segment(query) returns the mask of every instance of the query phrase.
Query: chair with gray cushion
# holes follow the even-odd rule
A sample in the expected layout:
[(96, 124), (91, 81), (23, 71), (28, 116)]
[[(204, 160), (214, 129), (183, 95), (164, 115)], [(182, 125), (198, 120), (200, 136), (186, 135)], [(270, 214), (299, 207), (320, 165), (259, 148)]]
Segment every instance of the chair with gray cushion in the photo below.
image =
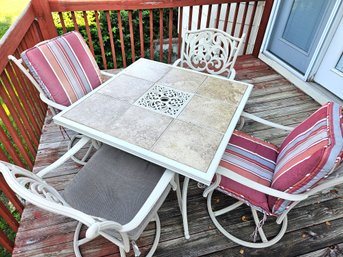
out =
[[(12, 164), (0, 162), (0, 171), (13, 191), (25, 200), (43, 209), (75, 219), (79, 222), (74, 235), (74, 251), (76, 256), (81, 256), (80, 246), (101, 235), (119, 247), (121, 257), (126, 256), (124, 252), (129, 252), (131, 243), (136, 256), (140, 255), (139, 249), (135, 242), (139, 237), (149, 222), (154, 220), (156, 224), (156, 235), (152, 247), (147, 256), (152, 256), (157, 247), (160, 234), (160, 223), (157, 212), (174, 184), (174, 173), (161, 167), (104, 144), (91, 158), (61, 193), (56, 190), (44, 181), (41, 177), (63, 163), (74, 153), (68, 153), (63, 156), (58, 161), (39, 173), (35, 174)], [(83, 139), (69, 151), (80, 149), (88, 141)], [(80, 238), (80, 231), (83, 224), (88, 227), (84, 238)]]

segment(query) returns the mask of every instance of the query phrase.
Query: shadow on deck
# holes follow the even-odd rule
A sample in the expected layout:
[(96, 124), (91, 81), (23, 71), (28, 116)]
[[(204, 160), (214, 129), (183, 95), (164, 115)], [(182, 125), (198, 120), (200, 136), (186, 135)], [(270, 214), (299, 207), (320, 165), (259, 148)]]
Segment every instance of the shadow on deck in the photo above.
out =
[[(341, 256), (339, 248), (343, 248), (343, 192), (342, 188), (336, 188), (325, 194), (313, 197), (303, 202), (289, 213), (289, 224), (287, 232), (280, 242), (266, 249), (251, 249), (239, 246), (225, 238), (213, 225), (208, 215), (206, 205), (206, 199), (202, 197), (202, 192), (193, 180), (190, 184), (188, 202), (191, 240), (185, 240), (183, 236), (182, 221), (177, 205), (175, 193), (171, 192), (159, 212), (162, 226), (161, 240), (155, 256), (183, 257), (188, 256), (226, 257), (239, 256)], [(245, 110), (266, 119), (286, 125), (294, 126), (302, 121), (319, 106), (313, 99), (303, 93), (288, 81), (261, 61), (251, 56), (247, 56), (237, 60), (237, 80), (242, 80), (254, 84), (254, 89)], [(29, 205), (25, 209), (17, 236), (13, 256), (74, 256), (72, 244), (73, 234), (76, 224), (74, 220), (51, 214)], [(35, 165), (36, 171), (53, 162), (66, 151), (68, 139), (63, 137), (59, 129), (48, 117), (41, 140)], [(223, 223), (239, 233), (250, 234), (255, 229), (252, 225), (249, 209), (244, 207), (223, 218)], [(243, 130), (248, 133), (276, 144), (280, 144), (286, 132), (275, 130), (248, 120)], [(84, 256), (119, 256), (117, 248), (104, 239), (100, 238), (85, 245), (81, 249)], [(76, 163), (70, 161), (50, 175), (48, 181), (58, 189), (62, 189), (80, 168)], [(152, 242), (154, 233), (154, 226), (150, 224), (137, 243), (144, 253)], [(213, 197), (219, 206), (233, 200), (218, 193)], [(266, 231), (276, 231), (275, 223), (267, 222), (265, 226)], [(241, 222), (243, 215), (246, 222)], [(133, 256), (132, 252), (127, 256)]]

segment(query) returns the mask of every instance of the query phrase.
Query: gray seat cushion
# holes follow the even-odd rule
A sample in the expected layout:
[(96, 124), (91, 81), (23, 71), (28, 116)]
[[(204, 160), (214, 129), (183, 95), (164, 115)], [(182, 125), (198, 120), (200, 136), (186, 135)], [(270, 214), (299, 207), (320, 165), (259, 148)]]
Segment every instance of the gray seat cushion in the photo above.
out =
[[(143, 205), (157, 184), (166, 169), (107, 145), (103, 145), (79, 172), (72, 181), (68, 184), (63, 193), (64, 198), (72, 207), (90, 215), (117, 222), (124, 225), (131, 221)], [(129, 234), (134, 239), (136, 239), (150, 220), (155, 214), (169, 192), (170, 188), (169, 185), (160, 199), (148, 216), (144, 220), (141, 225)]]

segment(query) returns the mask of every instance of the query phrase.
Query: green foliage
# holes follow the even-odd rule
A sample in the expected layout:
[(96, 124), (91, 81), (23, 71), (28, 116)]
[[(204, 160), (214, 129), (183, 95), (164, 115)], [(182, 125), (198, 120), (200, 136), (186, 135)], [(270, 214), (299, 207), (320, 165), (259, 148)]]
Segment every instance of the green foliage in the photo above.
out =
[(14, 0), (0, 0), (0, 7), (1, 5), (0, 12), (0, 38), (3, 36), (8, 29), (25, 7), (28, 4), (29, 0), (18, 0), (12, 1)]
[[(63, 18), (64, 24), (67, 30), (67, 31), (71, 31), (75, 30), (73, 21), (72, 14), (71, 12), (63, 12), (65, 13), (61, 13), (61, 14)], [(83, 16), (83, 12), (79, 11), (75, 12), (74, 11), (76, 21), (79, 27), (84, 28), (85, 26), (85, 20)], [(63, 34), (62, 25), (60, 17), (57, 13), (53, 13), (53, 19), (56, 27), (59, 33), (59, 34)], [(87, 12), (87, 17), (89, 25), (90, 24), (95, 25), (95, 18), (94, 13), (90, 12)]]
[(4, 35), (10, 26), (12, 22), (11, 17), (5, 16), (7, 17), (2, 17), (0, 20), (0, 38)]
[[(103, 42), (105, 57), (107, 65), (107, 69), (115, 68), (112, 54), (109, 30), (105, 11), (100, 11), (98, 14), (101, 34)], [(119, 68), (124, 66), (123, 57), (121, 47), (121, 42), (118, 18), (118, 11), (109, 11), (112, 30), (117, 67)], [(87, 17), (89, 28), (94, 49), (95, 58), (101, 69), (104, 68), (98, 30), (95, 20), (95, 12), (87, 12)], [(120, 13), (122, 25), (123, 40), (127, 66), (132, 62), (132, 52), (129, 22), (129, 11), (122, 10)], [(150, 10), (142, 10), (142, 16), (144, 51), (145, 57), (150, 58)], [(139, 12), (135, 9), (132, 13), (132, 22), (134, 46), (134, 50), (136, 59), (142, 56), (141, 48), (139, 24)], [(156, 42), (153, 43), (156, 44), (160, 37), (160, 13), (159, 9), (153, 9), (153, 38)], [(75, 12), (75, 16), (79, 30), (89, 45), (89, 41), (85, 24), (82, 12)], [(163, 39), (169, 39), (169, 10), (163, 10)], [(63, 16), (66, 31), (70, 31), (75, 30), (71, 12), (65, 12)], [(63, 34), (63, 30), (59, 15), (57, 14), (53, 14), (54, 20), (59, 34)], [(173, 9), (173, 37), (177, 37), (177, 9)], [(154, 56), (155, 60), (159, 60), (159, 49), (155, 49)], [(168, 55), (168, 50), (165, 50), (163, 54), (163, 59), (166, 63)]]
[[(4, 248), (0, 246), (0, 256), (3, 257), (11, 257), (11, 254), (4, 249)], [(1, 220), (0, 222), (1, 224)]]
[[(1, 192), (0, 195), (0, 201), (9, 209), (12, 214), (16, 219), (18, 222), (20, 219), (20, 214), (15, 210), (14, 206), (10, 203), (5, 195)], [(0, 217), (0, 230), (4, 232), (11, 241), (14, 241), (16, 233), (12, 230), (4, 220), (4, 219)], [(7, 252), (4, 248), (0, 246), (0, 256), (5, 257), (9, 257), (12, 255), (11, 254)]]

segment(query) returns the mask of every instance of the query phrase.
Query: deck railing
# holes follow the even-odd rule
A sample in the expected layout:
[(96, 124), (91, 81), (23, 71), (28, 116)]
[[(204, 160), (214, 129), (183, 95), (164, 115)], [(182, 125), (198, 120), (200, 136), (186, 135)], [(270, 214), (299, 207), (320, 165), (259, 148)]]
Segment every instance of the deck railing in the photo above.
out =
[[(82, 30), (92, 52), (96, 55), (93, 40), (99, 43), (98, 49), (99, 62), (104, 69), (111, 68), (118, 68), (118, 58), (124, 68), (139, 57), (144, 57), (172, 63), (173, 59), (173, 49), (176, 48), (176, 54), (179, 58), (181, 46), (181, 34), (185, 29), (189, 30), (209, 27), (220, 28), (235, 36), (241, 36), (246, 32), (246, 39), (241, 54), (249, 54), (258, 55), (273, 1), (257, 0), (221, 0), (153, 1), (142, 0), (128, 1), (111, 0), (107, 1), (71, 1), (49, 0), (50, 6), (50, 11), (58, 13), (59, 19), (55, 19), (55, 24), (61, 27), (61, 31), (67, 32), (66, 19), (70, 19), (72, 24), (68, 29), (75, 30)], [(94, 28), (90, 28), (88, 16), (95, 17)], [(126, 40), (131, 42), (125, 44)]]
[[(46, 111), (46, 107), (40, 100), (38, 94), (31, 84), (21, 73), (15, 66), (8, 62), (7, 56), (11, 54), (18, 57), (20, 52), (44, 39), (37, 22), (35, 12), (32, 5), (29, 5), (22, 14), (21, 16), (0, 41), (0, 54), (1, 52), (0, 64), (0, 160), (12, 162), (20, 166), (31, 169), (33, 166), (45, 117)], [(19, 224), (13, 213), (15, 211), (21, 213), (23, 210), (23, 205), (7, 185), (1, 175), (0, 178), (0, 194), (1, 199), (0, 204), (0, 216), (2, 221), (6, 222), (4, 231), (0, 231), (0, 245), (10, 253), (13, 248), (13, 241), (9, 238), (13, 238), (13, 234), (18, 230)], [(2, 248), (0, 254), (4, 253)]]
[[(0, 160), (8, 161), (29, 169), (33, 167), (47, 108), (39, 99), (39, 95), (33, 86), (21, 73), (18, 69), (7, 60), (7, 56), (11, 54), (19, 57), (21, 52), (39, 42), (56, 36), (69, 30), (79, 30), (83, 35), (100, 66), (105, 69), (125, 67), (140, 57), (150, 58), (170, 63), (180, 55), (182, 31), (208, 27), (219, 28), (239, 37), (246, 32), (246, 39), (241, 54), (249, 54), (258, 55), (272, 6), (274, 0), (137, 0), (126, 1), (118, 0), (99, 0), (95, 1), (77, 0), (70, 1), (66, 0), (32, 0), (21, 16), (0, 41), (0, 126)], [(0, 203), (0, 218), (6, 222), (9, 230), (16, 232), (19, 224), (12, 214), (13, 209), (21, 213), (24, 207), (0, 176), (0, 189), (2, 193), (2, 199), (9, 199)], [(10, 253), (13, 249), (13, 243), (5, 232), (0, 231), (0, 245)]]

